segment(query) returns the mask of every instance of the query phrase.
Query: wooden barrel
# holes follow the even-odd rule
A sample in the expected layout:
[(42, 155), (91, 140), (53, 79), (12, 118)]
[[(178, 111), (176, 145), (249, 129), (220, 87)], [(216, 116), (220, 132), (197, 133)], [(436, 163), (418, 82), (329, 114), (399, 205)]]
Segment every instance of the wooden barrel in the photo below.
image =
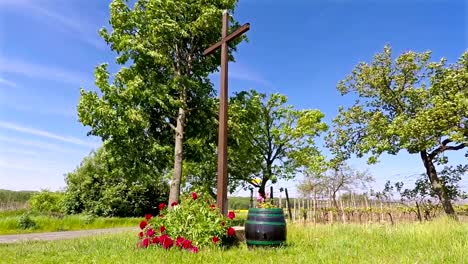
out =
[(282, 208), (249, 208), (247, 220), (245, 223), (245, 235), (247, 246), (252, 247), (258, 246), (262, 247), (272, 247), (284, 245), (286, 240), (286, 224), (284, 214)]

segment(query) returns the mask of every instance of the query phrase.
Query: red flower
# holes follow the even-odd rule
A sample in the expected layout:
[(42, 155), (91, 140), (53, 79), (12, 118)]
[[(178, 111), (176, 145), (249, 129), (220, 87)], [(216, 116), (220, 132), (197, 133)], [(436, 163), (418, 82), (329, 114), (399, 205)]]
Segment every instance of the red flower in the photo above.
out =
[(143, 245), (144, 247), (148, 247), (149, 243), (149, 238), (145, 238), (143, 241)]
[(192, 242), (189, 240), (184, 240), (182, 244), (182, 248), (187, 249), (188, 249), (192, 246)]
[(176, 240), (176, 246), (181, 247), (183, 242), (186, 240), (184, 238), (179, 236)]
[(162, 211), (165, 207), (166, 205), (164, 203), (160, 203), (159, 206), (159, 210)]
[(152, 217), (152, 215), (148, 213), (148, 214), (145, 215), (145, 219), (148, 220), (150, 220)]
[(216, 207), (216, 205), (212, 204), (210, 206), (211, 211), (212, 209), (213, 211)]
[(139, 238), (143, 238), (144, 235), (143, 232), (139, 232), (139, 235), (138, 233)]
[(191, 246), (189, 250), (193, 253), (198, 253), (199, 251), (198, 247), (194, 246)]
[(212, 236), (214, 237), (212, 239), (213, 243), (217, 244), (215, 243), (219, 242), (220, 239), (216, 236)]
[(177, 202), (173, 202), (172, 204), (171, 202), (171, 207), (173, 207), (179, 204)]
[(168, 238), (169, 238), (167, 234), (164, 234), (160, 236), (159, 238), (159, 242), (162, 246), (163, 245), (165, 240)]
[(230, 227), (227, 229), (227, 235), (231, 237), (235, 235), (235, 232), (234, 228)]
[(153, 238), (152, 241), (153, 244), (158, 244), (159, 242), (159, 236), (158, 238), (157, 236)]
[(195, 200), (198, 198), (197, 194), (195, 192), (192, 192), (191, 196), (192, 194), (192, 199)]
[(162, 233), (167, 229), (163, 226), (161, 226), (160, 229), (160, 233)]
[(232, 211), (229, 212), (227, 217), (230, 219), (234, 219), (235, 217), (235, 213)]
[(170, 237), (166, 237), (163, 243), (163, 248), (168, 249), (173, 246), (173, 241)]
[(220, 223), (222, 224), (220, 225), (225, 226), (225, 222), (224, 221)]
[(139, 225), (140, 229), (144, 229), (147, 225), (148, 223), (145, 221), (141, 221)]
[(155, 232), (153, 228), (149, 228), (147, 231), (147, 235), (150, 237), (152, 237), (155, 233)]

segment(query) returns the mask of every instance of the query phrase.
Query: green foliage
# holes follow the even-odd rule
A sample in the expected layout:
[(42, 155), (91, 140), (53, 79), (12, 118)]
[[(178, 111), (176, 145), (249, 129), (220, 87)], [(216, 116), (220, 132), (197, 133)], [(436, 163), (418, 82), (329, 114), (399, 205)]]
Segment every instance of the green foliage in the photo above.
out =
[(67, 185), (64, 202), (65, 211), (72, 214), (83, 213), (99, 216), (141, 216), (148, 212), (156, 213), (157, 209), (156, 205), (160, 202), (167, 201), (168, 190), (168, 186), (159, 179), (163, 178), (154, 174), (136, 174), (127, 174), (125, 169), (117, 161), (106, 149), (106, 147), (102, 147), (84, 159), (79, 167), (73, 172), (67, 174), (66, 179)]
[[(161, 236), (160, 228), (165, 227), (164, 233), (174, 240), (174, 245), (176, 242), (176, 238), (181, 237), (190, 241), (192, 245), (199, 247), (206, 247), (232, 244), (234, 240), (232, 236), (228, 236), (227, 230), (232, 227), (232, 221), (221, 214), (214, 204), (215, 203), (210, 197), (200, 194), (194, 193), (182, 196), (180, 204), (171, 206), (173, 210), (169, 210), (166, 208), (161, 211), (159, 216), (155, 216), (148, 221), (148, 225), (143, 230), (144, 237), (155, 238), (148, 235), (149, 228), (156, 232), (155, 236)], [(217, 243), (213, 243), (213, 236), (221, 240)]]
[(333, 121), (333, 131), (327, 136), (327, 144), (335, 156), (335, 163), (348, 159), (353, 153), (360, 157), (368, 155), (368, 163), (372, 164), (377, 162), (379, 156), (383, 153), (395, 155), (401, 150), (406, 150), (411, 154), (418, 153), (426, 169), (426, 173), (432, 188), (441, 201), (445, 212), (455, 218), (455, 212), (448, 196), (448, 191), (437, 176), (434, 163), (444, 164), (448, 162), (445, 152), (465, 149), (468, 144), (468, 52), (465, 52), (455, 64), (448, 64), (444, 58), (437, 62), (430, 62), (430, 52), (416, 53), (411, 51), (404, 53), (393, 61), (391, 47), (385, 46), (384, 51), (374, 56), (374, 60), (369, 64), (363, 62), (357, 65), (350, 75), (338, 84), (337, 88), (343, 95), (354, 93), (360, 98), (348, 109), (340, 107), (338, 116)]
[[(315, 138), (327, 129), (327, 125), (322, 122), (323, 114), (318, 110), (307, 109), (298, 111), (288, 104), (286, 96), (279, 94), (272, 94), (268, 99), (266, 95), (253, 90), (249, 92), (239, 92), (230, 102), (230, 132), (233, 136), (231, 141), (232, 151), (232, 169), (230, 170), (244, 186), (252, 185), (259, 188), (260, 192), (264, 194), (265, 185), (270, 181), (274, 183), (281, 179), (292, 179), (299, 168), (306, 165), (311, 168), (319, 167), (323, 158), (315, 144)], [(253, 181), (257, 176), (261, 179), (259, 184)]]
[(31, 197), (30, 202), (30, 206), (32, 211), (43, 213), (62, 213), (64, 210), (63, 206), (64, 198), (64, 194), (61, 192), (51, 192), (47, 190), (43, 190), (40, 192), (36, 193)]
[(457, 214), (468, 216), (468, 204), (463, 204), (465, 205), (456, 205), (455, 207), (456, 212), (457, 210)]
[[(116, 61), (121, 67), (112, 79), (106, 63), (97, 66), (95, 72), (96, 85), (100, 92), (82, 90), (78, 108), (79, 119), (82, 124), (91, 128), (89, 134), (101, 137), (107, 144), (107, 150), (112, 153), (113, 158), (122, 165), (123, 173), (140, 175), (153, 173), (155, 177), (167, 174), (172, 166), (181, 168), (183, 158), (190, 160), (198, 157), (190, 155), (190, 148), (197, 148), (197, 144), (192, 147), (189, 139), (203, 137), (205, 121), (211, 119), (214, 90), (208, 77), (209, 73), (216, 71), (220, 63), (220, 56), (204, 56), (202, 52), (220, 38), (222, 10), (227, 10), (233, 13), (237, 0), (208, 1), (204, 0), (137, 0), (131, 8), (125, 0), (114, 0), (110, 5), (110, 32), (104, 27), (99, 33), (117, 55)], [(230, 43), (229, 52), (232, 61), (235, 47), (244, 37)], [(174, 185), (181, 181), (180, 170), (174, 170)], [(178, 155), (175, 162), (171, 163), (176, 147)], [(238, 23), (232, 20), (233, 27), (237, 27)]]
[(383, 52), (376, 55), (370, 64), (362, 62), (355, 68), (349, 76), (338, 84), (338, 90), (344, 95), (354, 92), (359, 98), (354, 105), (346, 110), (340, 106), (339, 114), (334, 120), (334, 130), (328, 137), (328, 143), (340, 159), (347, 159), (353, 152), (359, 157), (369, 154), (368, 163), (375, 163), (382, 153), (395, 154), (404, 149), (410, 153), (429, 152), (432, 159), (438, 159), (444, 151), (463, 149), (468, 141), (468, 52), (464, 53), (456, 64), (448, 65), (444, 59), (438, 62), (430, 62), (430, 52), (416, 53), (411, 51), (403, 54), (393, 61), (390, 47), (386, 46)]
[(16, 226), (20, 229), (32, 229), (36, 228), (37, 225), (35, 221), (31, 219), (30, 214), (28, 213), (26, 213), (21, 216), (20, 216), (18, 220), (18, 225)]

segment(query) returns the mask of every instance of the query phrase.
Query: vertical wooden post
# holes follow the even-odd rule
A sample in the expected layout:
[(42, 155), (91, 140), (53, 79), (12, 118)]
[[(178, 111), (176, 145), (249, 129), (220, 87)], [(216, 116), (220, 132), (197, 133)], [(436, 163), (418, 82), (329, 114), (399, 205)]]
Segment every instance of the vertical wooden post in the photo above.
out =
[(270, 186), (270, 196), (271, 202), (274, 206), (275, 204), (275, 203), (273, 199), (273, 186)]
[(288, 191), (286, 187), (285, 189), (286, 201), (288, 209), (288, 214), (291, 221), (292, 221), (292, 217), (291, 208), (290, 202), (288, 194)]
[(280, 191), (279, 198), (279, 208), (282, 208), (282, 195)]
[(297, 199), (295, 196), (294, 201), (294, 218), (293, 216), (294, 220), (295, 221), (296, 221), (297, 215)]
[(315, 225), (316, 223), (316, 215), (317, 203), (317, 199), (316, 192), (314, 189), (314, 193), (313, 208), (313, 215), (314, 219), (313, 220)]
[(340, 196), (340, 204), (342, 216), (342, 219), (343, 223), (346, 223), (346, 217), (344, 209), (343, 204), (342, 198)]

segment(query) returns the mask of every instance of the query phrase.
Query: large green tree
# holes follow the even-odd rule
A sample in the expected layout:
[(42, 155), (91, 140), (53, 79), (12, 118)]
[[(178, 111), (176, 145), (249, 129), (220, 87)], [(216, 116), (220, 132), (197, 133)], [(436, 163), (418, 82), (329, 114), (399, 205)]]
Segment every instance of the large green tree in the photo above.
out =
[[(118, 56), (115, 62), (122, 67), (111, 79), (106, 64), (98, 66), (95, 73), (96, 83), (102, 93), (81, 90), (81, 96), (78, 108), (80, 121), (91, 128), (90, 134), (102, 137), (108, 144), (108, 150), (119, 156), (125, 156), (124, 161), (131, 161), (128, 165), (136, 169), (150, 165), (159, 169), (168, 168), (170, 153), (174, 152), (173, 175), (171, 182), (169, 202), (177, 201), (180, 191), (184, 154), (184, 148), (188, 148), (185, 139), (199, 136), (204, 126), (206, 111), (211, 109), (210, 99), (214, 94), (214, 89), (208, 77), (209, 73), (217, 70), (220, 63), (220, 56), (203, 56), (203, 50), (220, 39), (222, 10), (227, 10), (233, 13), (237, 0), (220, 0), (216, 1), (198, 0), (137, 0), (132, 8), (123, 0), (114, 0), (110, 6), (110, 25), (113, 31), (109, 32), (104, 28), (99, 33)], [(235, 47), (241, 39), (230, 43), (230, 60)], [(233, 27), (237, 27), (238, 23), (232, 20)]]
[[(230, 120), (231, 146), (236, 149), (232, 153), (232, 163), (230, 169), (235, 174), (230, 176), (232, 180), (237, 180), (245, 185), (252, 185), (259, 188), (259, 194), (265, 196), (265, 186), (270, 180), (273, 184), (280, 179), (290, 179), (296, 176), (299, 168), (306, 164), (310, 167), (323, 162), (323, 157), (317, 148), (315, 142), (316, 137), (327, 129), (327, 125), (321, 121), (325, 115), (318, 110), (312, 109), (297, 110), (292, 106), (287, 104), (287, 97), (280, 94), (272, 94), (268, 96), (253, 90), (249, 92), (240, 92), (231, 100), (230, 109)], [(254, 178), (261, 178), (260, 183), (253, 181)]]
[(329, 144), (339, 159), (347, 159), (353, 152), (359, 157), (369, 154), (368, 163), (375, 163), (382, 152), (395, 155), (401, 150), (406, 150), (410, 153), (419, 154), (434, 192), (437, 194), (447, 215), (456, 216), (448, 194), (447, 187), (437, 174), (436, 167), (438, 162), (443, 163), (447, 162), (444, 154), (449, 151), (463, 150), (468, 144), (468, 52), (465, 52), (456, 64), (447, 64), (445, 59), (435, 62), (430, 62), (430, 52), (415, 53), (409, 50), (393, 60), (390, 46), (385, 46), (383, 52), (376, 54), (371, 63), (360, 63), (353, 69), (352, 73), (336, 86), (342, 95), (355, 93), (358, 97), (354, 105), (347, 109), (340, 107), (338, 116), (334, 120), (334, 129), (328, 138)]

